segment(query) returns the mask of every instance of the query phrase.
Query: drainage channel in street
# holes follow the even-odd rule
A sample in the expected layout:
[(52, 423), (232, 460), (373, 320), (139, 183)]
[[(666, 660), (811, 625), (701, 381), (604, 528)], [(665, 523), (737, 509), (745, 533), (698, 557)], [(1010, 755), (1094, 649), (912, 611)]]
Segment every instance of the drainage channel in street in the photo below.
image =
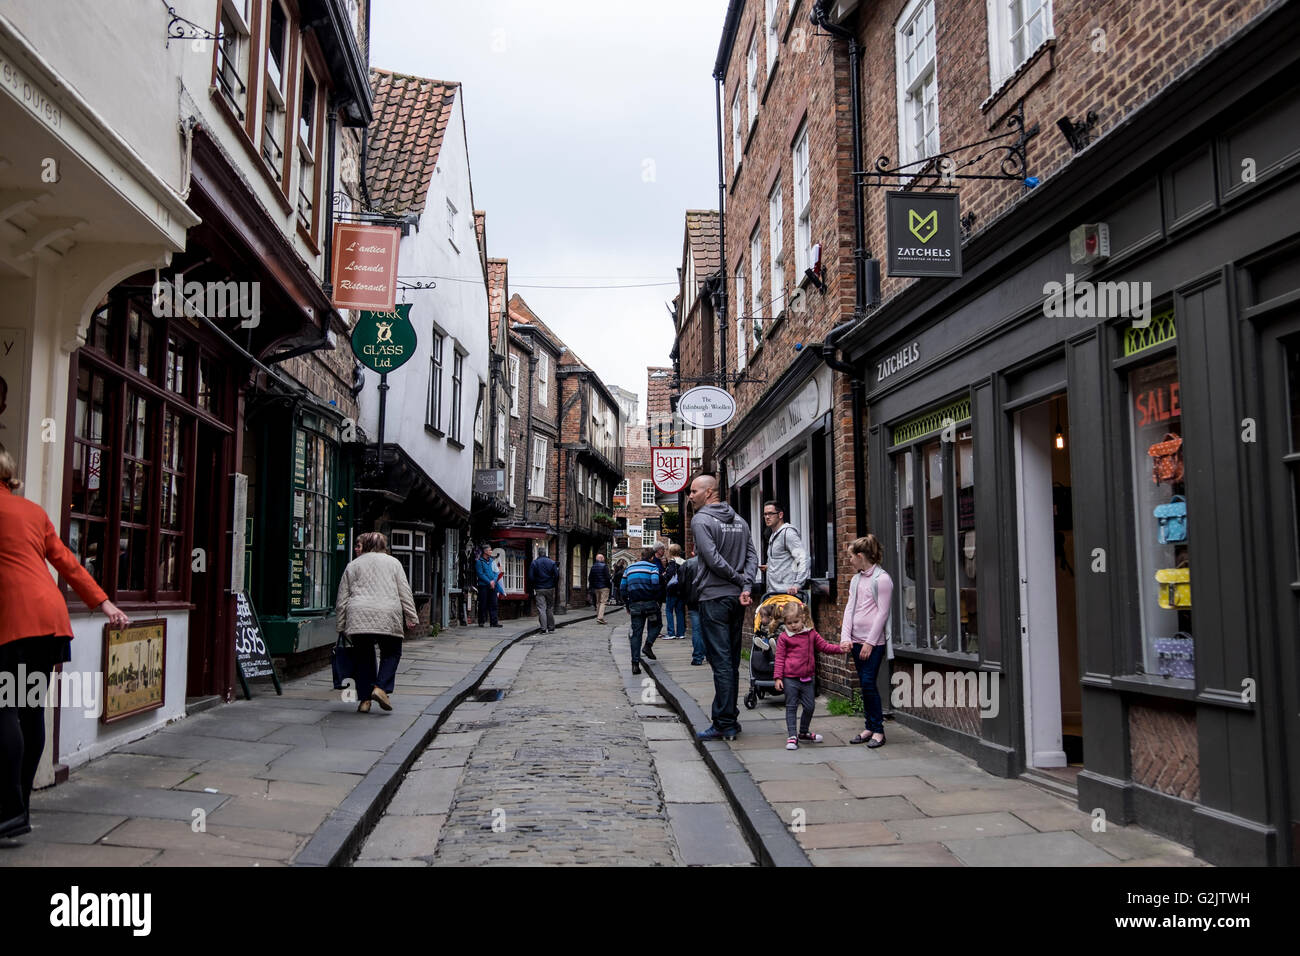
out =
[(657, 695), (628, 670), (626, 625), (597, 625), (593, 621), (530, 637), (508, 650), (483, 680), (483, 686), (452, 711), (429, 746), (411, 766), (353, 866), (397, 866), (521, 864), (654, 865), (752, 865), (754, 860), (725, 797), (690, 739), (690, 731)]

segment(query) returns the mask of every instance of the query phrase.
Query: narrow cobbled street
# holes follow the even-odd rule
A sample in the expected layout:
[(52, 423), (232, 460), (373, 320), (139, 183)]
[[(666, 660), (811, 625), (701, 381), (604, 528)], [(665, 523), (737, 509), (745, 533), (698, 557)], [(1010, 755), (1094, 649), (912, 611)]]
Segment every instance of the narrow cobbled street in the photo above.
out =
[(625, 616), (618, 624), (585, 623), (529, 638), (506, 653), (484, 682), (478, 697), (459, 706), (406, 777), (384, 816), (362, 849), (357, 865), (597, 864), (614, 865), (753, 864), (730, 809), (690, 739), (688, 730), (654, 693), (653, 685), (629, 674)]

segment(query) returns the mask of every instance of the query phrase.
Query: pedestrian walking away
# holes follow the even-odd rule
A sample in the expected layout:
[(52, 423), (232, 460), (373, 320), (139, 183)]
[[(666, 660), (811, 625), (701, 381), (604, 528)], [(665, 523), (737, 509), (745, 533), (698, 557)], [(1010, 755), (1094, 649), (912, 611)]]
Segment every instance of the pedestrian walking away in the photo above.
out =
[(679, 573), (680, 588), (682, 601), (687, 610), (690, 622), (692, 646), (691, 666), (702, 666), (705, 662), (706, 654), (700, 619), (697, 591), (694, 585), (699, 571), (699, 558), (693, 551), (691, 557), (684, 562)]
[(478, 623), (480, 627), (486, 626), (490, 618), (491, 627), (501, 627), (498, 616), (498, 586), (500, 575), (495, 563), (491, 546), (484, 545), (475, 564), (478, 599)]
[(604, 554), (597, 554), (588, 574), (588, 587), (596, 607), (596, 623), (606, 624), (604, 616), (610, 593), (611, 580)]
[(622, 605), (621, 590), (621, 580), (627, 566), (627, 562), (621, 558), (615, 565), (612, 576), (612, 597)]
[(752, 588), (758, 569), (758, 558), (747, 523), (728, 505), (720, 500), (716, 478), (705, 473), (692, 480), (689, 502), (695, 513), (690, 525), (700, 563), (699, 573), (691, 586), (698, 589), (701, 625), (707, 657), (713, 671), (715, 694), (711, 709), (712, 725), (696, 734), (702, 740), (733, 739), (741, 730), (738, 718), (739, 667), (744, 609), (752, 604)]
[[(629, 636), (633, 674), (641, 674), (640, 661), (643, 656), (651, 660), (657, 659), (651, 647), (662, 629), (662, 616), (660, 606), (664, 596), (663, 586), (652, 548), (642, 548), (641, 559), (628, 567), (622, 576), (621, 585), (621, 595), (631, 617)], [(641, 646), (641, 637), (644, 628), (646, 635), (645, 645)]]
[[(815, 630), (807, 607), (801, 603), (793, 601), (783, 607), (783, 626), (777, 640), (774, 675), (776, 691), (784, 690), (786, 696), (787, 750), (797, 750), (799, 740), (820, 744), (823, 736), (812, 732), (811, 724), (815, 706), (816, 653), (844, 654), (848, 650), (843, 646), (829, 643)], [(796, 733), (796, 719), (802, 705), (802, 719)]]
[(891, 577), (878, 566), (883, 551), (876, 537), (870, 534), (852, 541), (849, 550), (850, 562), (856, 573), (851, 577), (848, 602), (842, 621), (841, 645), (851, 651), (859, 675), (864, 705), (865, 732), (850, 739), (851, 744), (865, 743), (871, 749), (885, 744), (882, 701), (877, 685), (879, 666), (886, 656), (892, 658), (890, 608), (894, 586)]
[[(352, 644), (359, 713), (369, 713), (373, 699), (386, 711), (393, 710), (388, 694), (393, 693), (404, 630), (418, 627), (419, 621), (406, 572), (401, 563), (389, 553), (386, 535), (370, 531), (361, 536), (362, 554), (347, 565), (340, 580), (336, 603), (337, 631), (347, 635)], [(376, 645), (380, 653), (379, 667), (376, 673), (375, 656)]]
[(776, 593), (797, 594), (803, 587), (807, 579), (807, 556), (798, 530), (792, 525), (785, 522), (784, 508), (778, 501), (764, 502), (762, 516), (770, 535), (768, 542), (767, 563), (764, 567), (765, 581), (765, 596)]
[(15, 495), (22, 486), (15, 461), (0, 444), (0, 681), (19, 693), (0, 695), (0, 838), (14, 838), (30, 832), (30, 797), (45, 741), (45, 693), (56, 665), (71, 660), (72, 631), (68, 606), (45, 562), (54, 566), (88, 608), (102, 612), (115, 629), (129, 626), (129, 617), (118, 609), (60, 538), (48, 516), (39, 505)]
[(541, 551), (529, 567), (529, 577), (537, 609), (540, 629), (547, 634), (555, 631), (554, 616), (554, 608), (556, 588), (558, 580), (558, 566), (546, 551)]
[(686, 635), (685, 614), (685, 606), (681, 596), (681, 570), (685, 562), (681, 555), (681, 547), (674, 543), (667, 550), (667, 558), (664, 572), (666, 631), (665, 640), (683, 639)]

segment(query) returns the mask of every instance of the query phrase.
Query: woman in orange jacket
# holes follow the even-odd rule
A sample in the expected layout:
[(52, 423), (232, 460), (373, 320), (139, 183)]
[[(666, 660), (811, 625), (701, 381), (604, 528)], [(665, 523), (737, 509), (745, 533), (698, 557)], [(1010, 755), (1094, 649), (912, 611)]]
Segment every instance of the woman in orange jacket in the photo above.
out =
[[(38, 762), (44, 747), (44, 693), (55, 665), (70, 660), (70, 641), (73, 633), (65, 600), (46, 565), (47, 561), (59, 571), (89, 608), (101, 610), (115, 628), (129, 625), (129, 618), (109, 601), (106, 595), (63, 542), (41, 507), (14, 494), (21, 486), (14, 460), (0, 444), (0, 839), (29, 833), (29, 801)], [(44, 676), (34, 700), (28, 698), (29, 678), (38, 672)]]

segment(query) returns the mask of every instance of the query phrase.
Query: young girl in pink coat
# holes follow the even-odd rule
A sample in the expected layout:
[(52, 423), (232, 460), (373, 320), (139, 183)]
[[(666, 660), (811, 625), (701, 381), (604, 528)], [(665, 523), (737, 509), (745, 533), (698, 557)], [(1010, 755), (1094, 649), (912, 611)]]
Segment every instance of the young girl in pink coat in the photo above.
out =
[[(806, 606), (792, 601), (784, 607), (783, 629), (778, 639), (775, 657), (775, 689), (786, 693), (787, 750), (798, 750), (798, 741), (821, 742), (824, 737), (811, 731), (811, 722), (815, 707), (814, 686), (817, 653), (846, 654), (846, 647), (827, 642), (814, 628)], [(803, 708), (800, 732), (796, 736), (796, 717), (801, 703)]]

